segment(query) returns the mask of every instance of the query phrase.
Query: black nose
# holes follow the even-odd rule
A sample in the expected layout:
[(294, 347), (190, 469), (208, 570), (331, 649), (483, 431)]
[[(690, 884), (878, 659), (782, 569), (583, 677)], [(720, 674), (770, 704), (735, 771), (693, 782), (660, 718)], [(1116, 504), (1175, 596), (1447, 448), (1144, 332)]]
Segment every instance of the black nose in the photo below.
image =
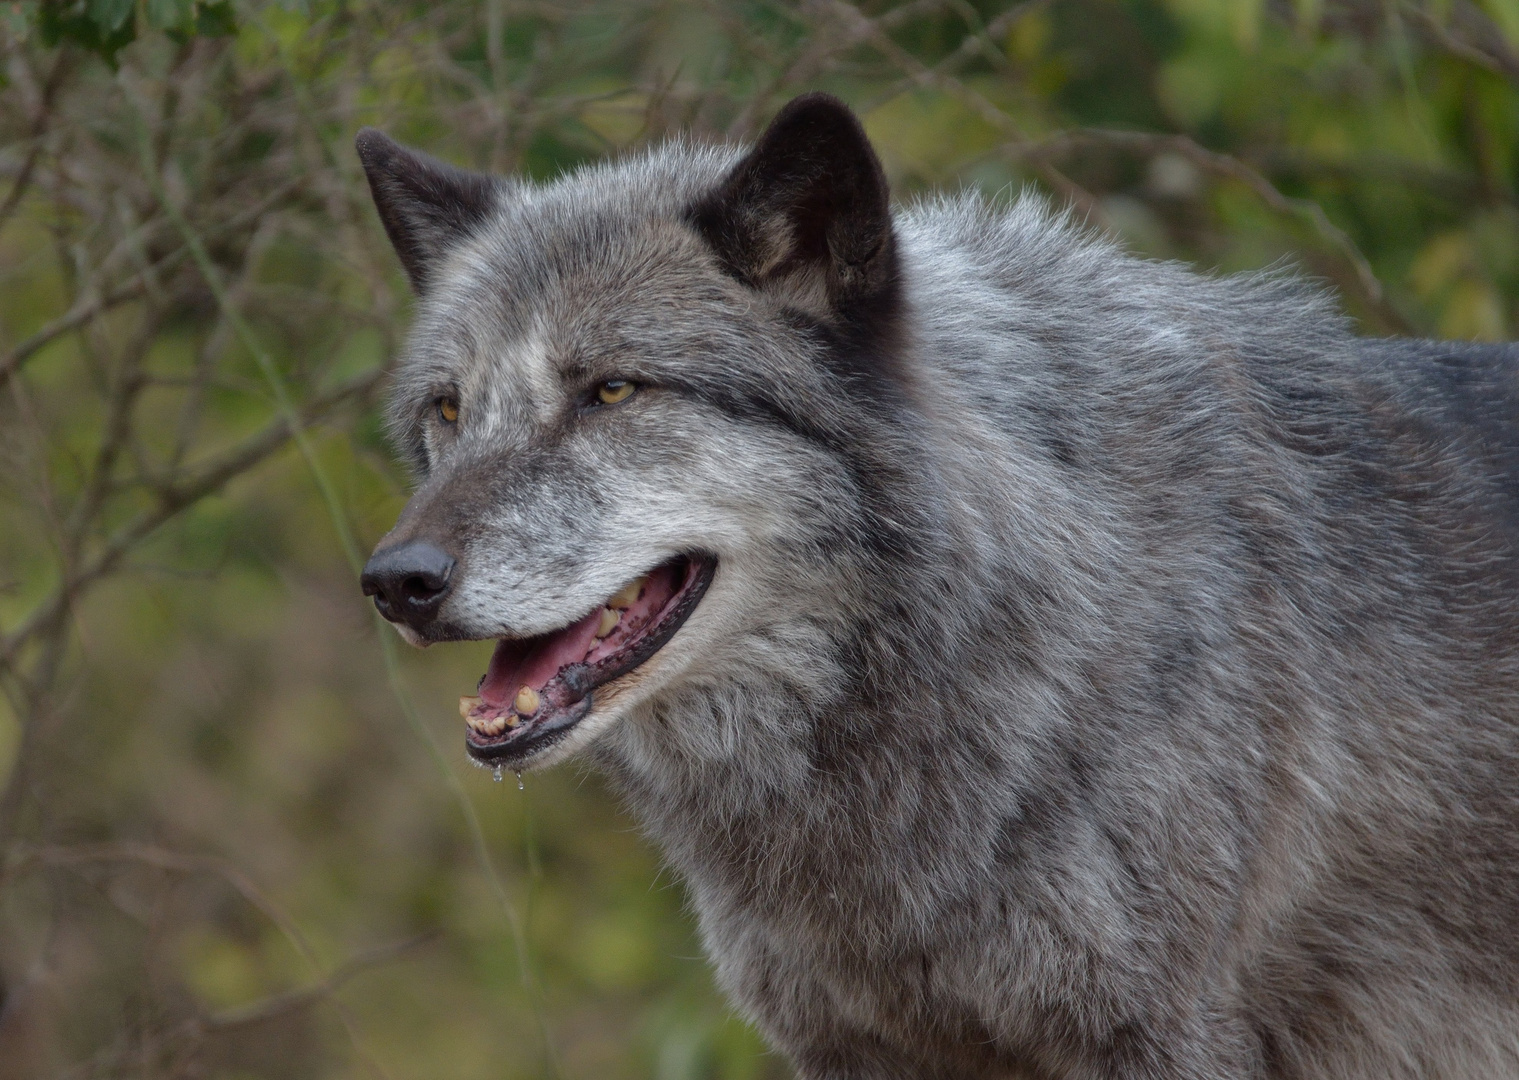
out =
[(374, 553), (362, 571), (361, 584), (364, 594), (374, 597), (377, 609), (388, 620), (419, 626), (434, 619), (448, 591), (455, 561), (447, 552), (426, 540), (412, 540)]

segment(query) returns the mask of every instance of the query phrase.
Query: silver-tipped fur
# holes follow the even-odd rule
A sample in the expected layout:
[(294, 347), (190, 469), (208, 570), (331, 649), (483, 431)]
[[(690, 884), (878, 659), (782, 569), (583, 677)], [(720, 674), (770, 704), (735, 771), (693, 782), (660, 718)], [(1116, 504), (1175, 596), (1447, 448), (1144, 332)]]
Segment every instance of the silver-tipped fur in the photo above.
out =
[[(454, 561), (402, 620), (417, 641), (552, 635), (595, 611), (627, 581), (689, 551), (717, 559), (711, 587), (672, 639), (637, 668), (597, 689), (589, 712), (523, 761), (537, 767), (582, 752), (610, 774), (688, 887), (721, 984), (807, 1080), (1012, 1076), (1168, 1080), (1519, 1077), (1519, 356), (1514, 348), (1358, 340), (1320, 289), (1285, 271), (1222, 278), (1132, 257), (1029, 196), (998, 208), (971, 194), (890, 208), (874, 153), (844, 106), (816, 94), (792, 103), (753, 149), (672, 144), (537, 186), (463, 175), (368, 132), (360, 144), (383, 217), (421, 291), (411, 346), (396, 378), (391, 430), (420, 477), (417, 493), (382, 550), (424, 541)], [(627, 400), (601, 405), (595, 388), (613, 380), (637, 385)]]

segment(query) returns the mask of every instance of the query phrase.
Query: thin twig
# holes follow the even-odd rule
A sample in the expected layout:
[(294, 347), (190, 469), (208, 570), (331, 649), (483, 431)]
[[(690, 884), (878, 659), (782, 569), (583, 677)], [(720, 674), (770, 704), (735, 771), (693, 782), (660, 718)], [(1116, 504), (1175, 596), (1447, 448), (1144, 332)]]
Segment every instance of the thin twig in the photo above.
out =
[(0, 204), (0, 230), (19, 205), (30, 184), (43, 148), (43, 137), (51, 118), (54, 99), (61, 88), (71, 60), (71, 50), (62, 47), (58, 52), (43, 86), (40, 103), (27, 137), (31, 145), (6, 197)]
[[(725, 137), (736, 140), (750, 135), (759, 117), (776, 93), (787, 87), (794, 87), (815, 80), (832, 66), (842, 54), (878, 34), (884, 36), (887, 28), (923, 12), (942, 6), (943, 0), (911, 0), (873, 19), (854, 10), (855, 18), (846, 19), (843, 34), (818, 27), (815, 20), (809, 19), (808, 47), (759, 91), (753, 93), (728, 126)], [(803, 8), (808, 15), (817, 5), (810, 0)], [(781, 9), (782, 14), (793, 14), (789, 10)]]
[(109, 292), (78, 301), (69, 311), (48, 323), (0, 357), (0, 388), (4, 387), (9, 380), (27, 360), (54, 340), (78, 328), (103, 313), (122, 304), (141, 297), (147, 292), (147, 280), (140, 274), (132, 281)]
[(1491, 52), (1456, 35), (1439, 19), (1421, 5), (1405, 0), (1400, 7), (1415, 17), (1429, 37), (1444, 50), (1462, 60), (1497, 74), (1519, 85), (1519, 57), (1503, 46), (1503, 38), (1490, 23), (1488, 29), (1493, 31), (1487, 40), (1497, 43), (1497, 48)]
[(978, 92), (957, 79), (928, 66), (895, 42), (882, 28), (845, 0), (816, 0), (819, 6), (833, 12), (856, 31), (862, 39), (869, 39), (882, 54), (908, 75), (915, 85), (944, 90), (959, 99), (987, 123), (1008, 139), (1017, 142), (1027, 141), (1027, 137), (1018, 124), (1001, 109)]
[[(37, 866), (74, 867), (106, 863), (130, 863), (182, 874), (206, 873), (220, 878), (277, 927), (318, 978), (315, 983), (233, 1009), (186, 1021), (174, 1035), (189, 1039), (259, 1023), (329, 1000), (348, 1024), (352, 1021), (334, 995), (342, 986), (359, 975), (438, 939), (436, 931), (364, 950), (325, 972), (316, 951), (290, 916), (233, 863), (219, 856), (181, 852), (137, 841), (63, 846), (46, 846), (23, 851), (0, 876), (0, 886)], [(95, 1068), (117, 1055), (105, 1053), (85, 1064)], [(365, 1063), (384, 1075), (371, 1058)]]
[[(993, 54), (998, 66), (1011, 69), (1012, 65), (994, 39), (1008, 32), (1014, 23), (1037, 10), (1048, 6), (1053, 0), (1024, 0), (997, 15), (980, 33), (973, 32), (964, 36), (958, 46), (939, 60), (928, 70), (935, 77), (955, 76), (963, 66), (978, 55)], [(861, 111), (865, 112), (900, 95), (907, 87), (921, 83), (921, 76), (907, 75), (900, 81), (876, 93), (861, 106)]]
[[(0, 641), (0, 665), (8, 665), (35, 634), (61, 616), (89, 586), (117, 567), (123, 558), (143, 539), (188, 508), (283, 448), (293, 437), (293, 427), (285, 416), (278, 417), (234, 448), (156, 490), (156, 503), (110, 536), (100, 548)], [(371, 369), (309, 399), (298, 412), (297, 422), (303, 429), (344, 402), (367, 393), (385, 374), (383, 369)]]
[[(0, 389), (4, 388), (11, 377), (34, 355), (55, 340), (82, 326), (104, 313), (148, 294), (154, 280), (179, 264), (189, 253), (186, 245), (180, 244), (139, 270), (130, 280), (114, 288), (100, 293), (81, 296), (67, 312), (51, 321), (0, 356)], [(258, 219), (279, 202), (289, 198), (303, 182), (300, 178), (292, 178), (279, 185), (256, 203), (223, 221), (212, 235), (218, 237), (237, 230), (247, 223)]]
[(1211, 151), (1184, 135), (1151, 133), (1101, 128), (1066, 129), (1038, 142), (1018, 142), (1004, 148), (1009, 157), (1043, 161), (1084, 145), (1104, 145), (1151, 153), (1167, 151), (1179, 154), (1207, 172), (1243, 183), (1266, 205), (1279, 213), (1304, 219), (1332, 246), (1338, 250), (1352, 269), (1365, 298), (1385, 317), (1401, 326), (1407, 325), (1400, 314), (1385, 304), (1383, 288), (1366, 258), (1349, 235), (1334, 224), (1317, 201), (1287, 196), (1259, 171), (1232, 155)]
[(289, 1013), (306, 1009), (330, 997), (345, 984), (361, 974), (438, 940), (438, 932), (431, 932), (396, 942), (369, 948), (349, 958), (332, 970), (327, 977), (314, 984), (273, 995), (246, 1005), (222, 1011), (202, 1020), (199, 1025), (204, 1031), (223, 1031), (265, 1022)]
[[(1206, 149), (1187, 136), (1092, 128), (1069, 129), (1040, 140), (1031, 140), (1018, 124), (986, 97), (950, 75), (927, 66), (896, 43), (846, 0), (819, 0), (846, 20), (857, 26), (918, 85), (940, 89), (958, 98), (1007, 139), (1002, 151), (1010, 158), (1031, 159), (1042, 167), (1049, 166), (1049, 160), (1081, 144), (1103, 144), (1152, 151), (1166, 149), (1182, 154), (1206, 171), (1244, 183), (1272, 210), (1306, 220), (1349, 264), (1368, 304), (1400, 329), (1408, 328), (1404, 318), (1384, 302), (1384, 290), (1366, 258), (1348, 234), (1333, 223), (1317, 201), (1286, 196), (1264, 175), (1238, 158)], [(1055, 173), (1065, 184), (1070, 185), (1069, 179)], [(1053, 175), (1041, 168), (1048, 179)]]

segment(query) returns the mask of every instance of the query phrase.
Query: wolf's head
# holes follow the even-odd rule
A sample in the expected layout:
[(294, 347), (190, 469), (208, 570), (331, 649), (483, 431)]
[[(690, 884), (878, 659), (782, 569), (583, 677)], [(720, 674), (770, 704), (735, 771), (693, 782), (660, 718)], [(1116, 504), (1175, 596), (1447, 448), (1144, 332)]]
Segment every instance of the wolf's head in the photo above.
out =
[(659, 701), (743, 681), (788, 687), (800, 700), (823, 692), (820, 671), (848, 666), (817, 643), (842, 639), (827, 620), (863, 617), (871, 587), (860, 575), (860, 550), (902, 544), (912, 511), (888, 507), (893, 441), (910, 440), (907, 377), (900, 368), (900, 277), (884, 175), (857, 119), (836, 99), (815, 94), (792, 101), (750, 151), (677, 144), (538, 186), (463, 172), (365, 129), (356, 140), (379, 213), (419, 297), (411, 345), (396, 377), (392, 433), (421, 478), (415, 494), (364, 570), (363, 589), (409, 641), (500, 640), (477, 696), (461, 700), (473, 757), (518, 768), (560, 759), (629, 717), (654, 725)]

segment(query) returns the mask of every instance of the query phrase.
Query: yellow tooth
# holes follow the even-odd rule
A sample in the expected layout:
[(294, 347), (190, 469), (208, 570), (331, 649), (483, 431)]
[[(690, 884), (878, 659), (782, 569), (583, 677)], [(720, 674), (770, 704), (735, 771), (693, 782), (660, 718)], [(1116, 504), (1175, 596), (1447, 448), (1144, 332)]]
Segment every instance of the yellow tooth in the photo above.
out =
[(514, 714), (508, 714), (505, 718), (505, 726), (508, 728), (514, 728), (521, 722), (521, 718)]
[(477, 696), (461, 696), (459, 700), (459, 710), (461, 717), (468, 719), (472, 709), (480, 703), (481, 698)]
[(519, 690), (514, 700), (514, 707), (517, 712), (524, 716), (530, 715), (536, 712), (540, 704), (540, 694), (530, 686), (523, 685)]
[(482, 724), (481, 730), (487, 735), (493, 737), (501, 734), (508, 726), (505, 718), (499, 715)]
[(607, 601), (607, 606), (612, 608), (626, 609), (636, 602), (647, 580), (647, 577), (640, 577), (626, 585)]
[(467, 726), (472, 730), (477, 731), (481, 731), (488, 723), (487, 719), (481, 716), (475, 715), (466, 716)]
[(604, 607), (601, 613), (600, 621), (596, 635), (599, 640), (608, 636), (617, 625), (620, 619), (619, 612), (609, 607)]

